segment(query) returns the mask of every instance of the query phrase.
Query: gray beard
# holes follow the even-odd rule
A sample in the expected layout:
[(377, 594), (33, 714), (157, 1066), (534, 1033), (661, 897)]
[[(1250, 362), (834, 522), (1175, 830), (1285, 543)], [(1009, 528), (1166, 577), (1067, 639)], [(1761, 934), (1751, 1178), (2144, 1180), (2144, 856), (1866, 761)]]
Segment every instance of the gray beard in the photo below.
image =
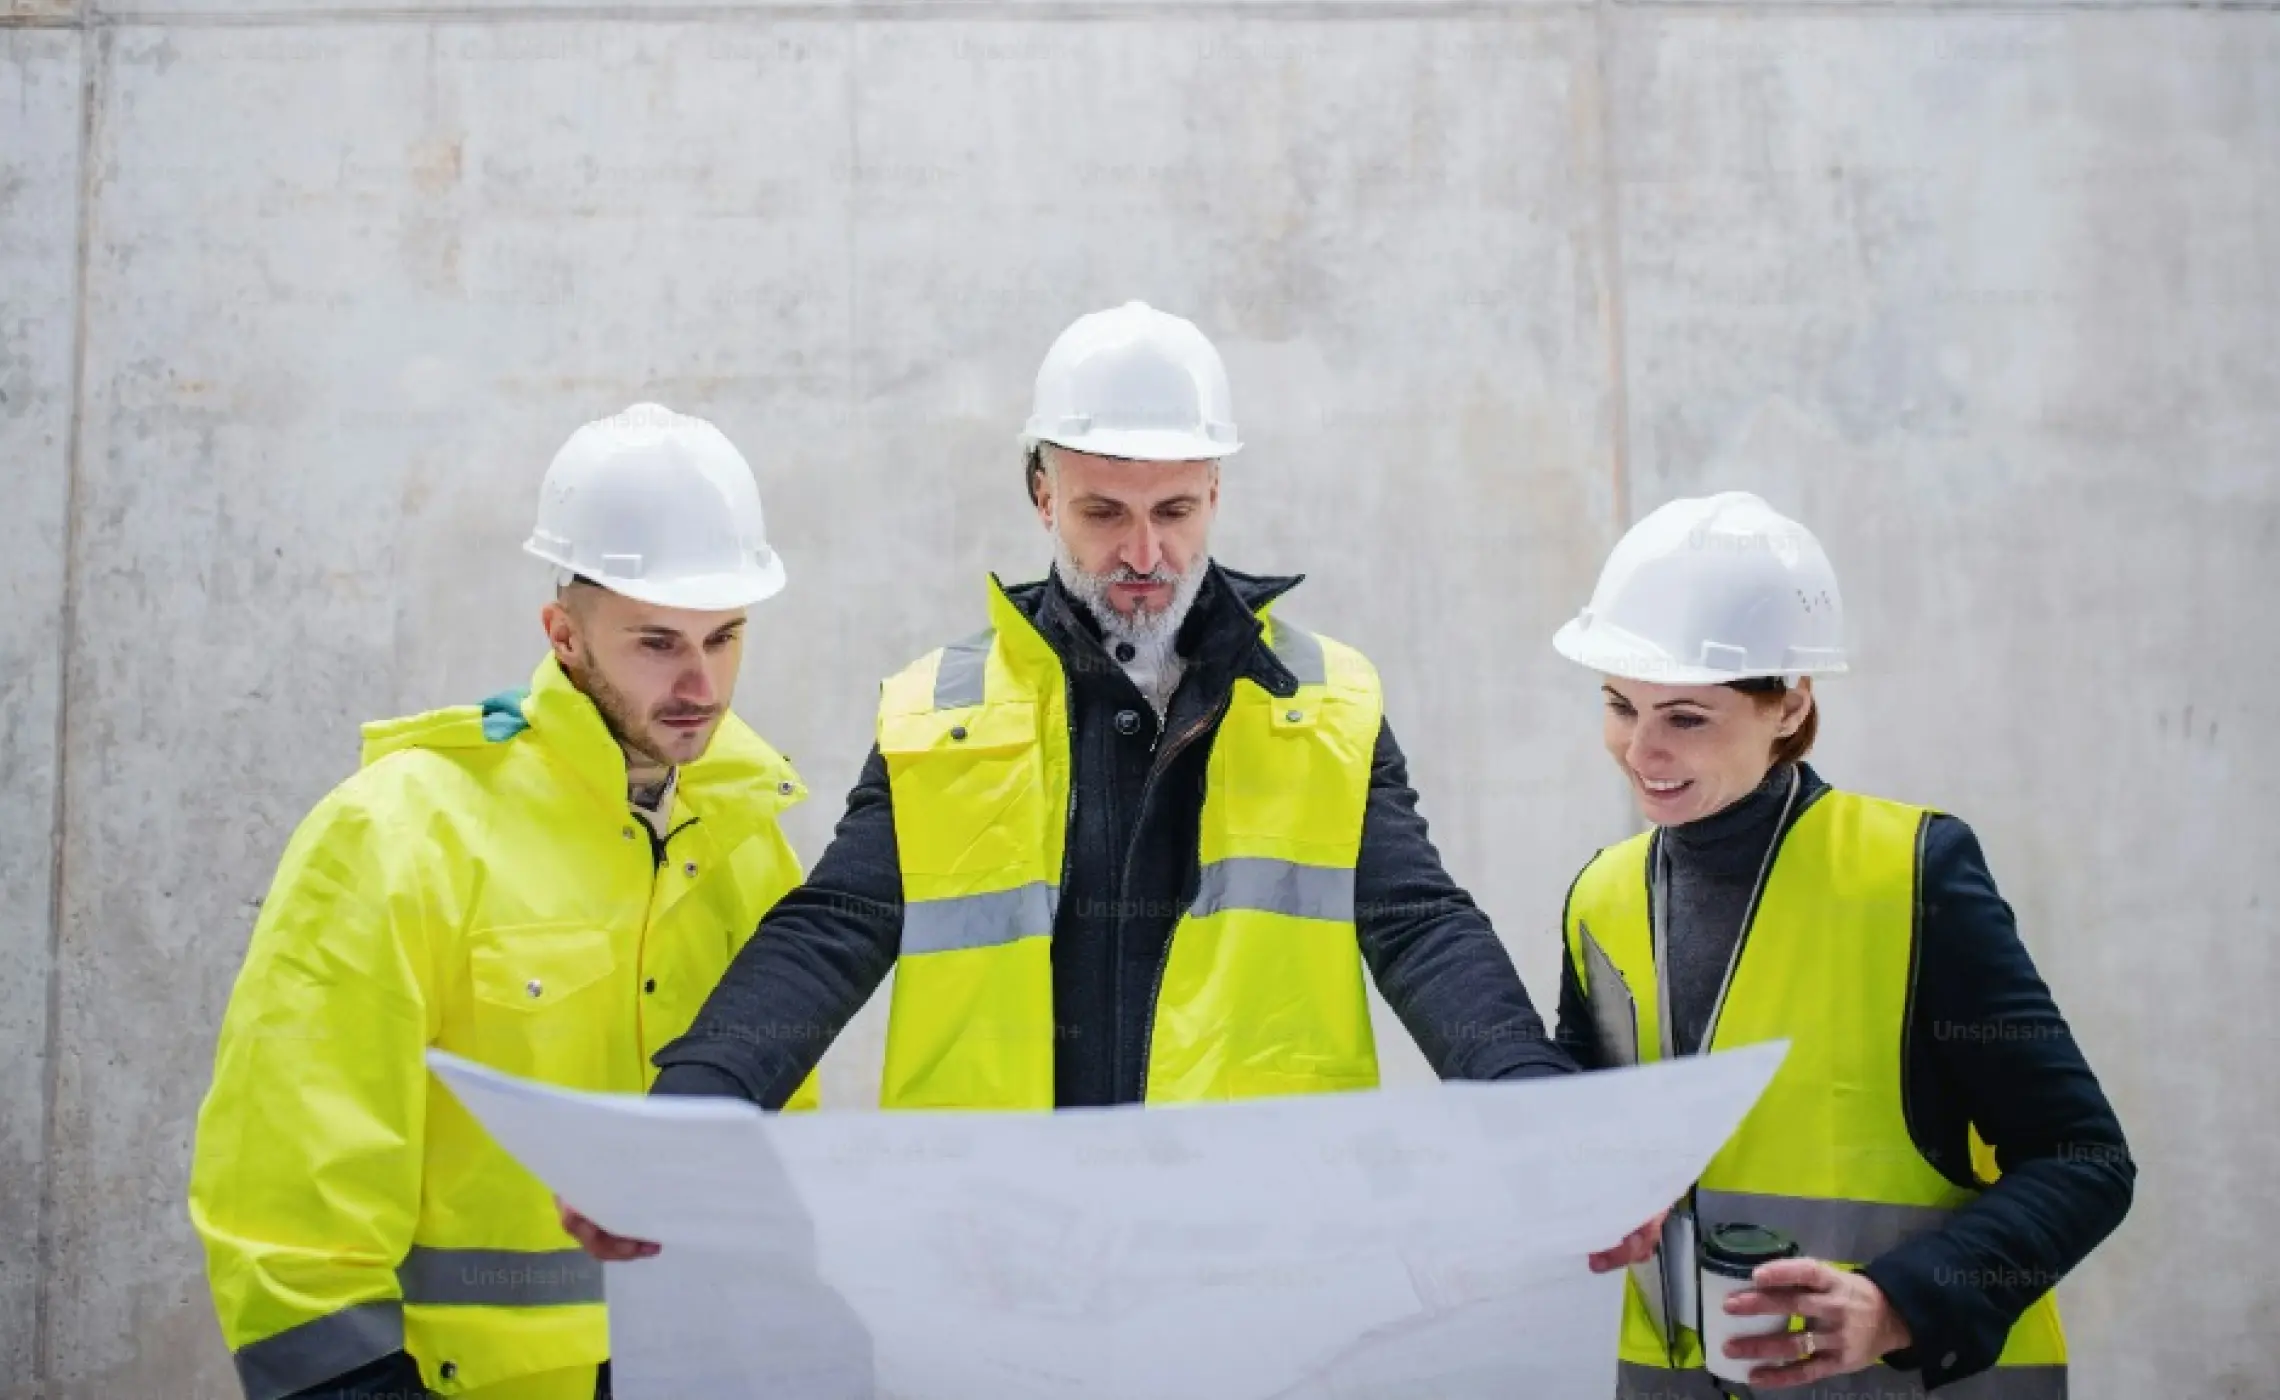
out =
[(1078, 565), (1058, 529), (1053, 532), (1056, 568), (1064, 584), (1099, 625), (1113, 657), (1118, 642), (1131, 646), (1134, 656), (1118, 662), (1161, 720), (1184, 672), (1184, 660), (1176, 654), (1176, 637), (1208, 573), (1209, 555), (1199, 555), (1185, 574), (1173, 574), (1161, 568), (1145, 580), (1173, 583), (1173, 595), (1162, 611), (1144, 611), (1128, 617), (1118, 612), (1108, 600), (1108, 589), (1113, 583), (1145, 581), (1141, 575), (1122, 567), (1105, 574), (1090, 574)]

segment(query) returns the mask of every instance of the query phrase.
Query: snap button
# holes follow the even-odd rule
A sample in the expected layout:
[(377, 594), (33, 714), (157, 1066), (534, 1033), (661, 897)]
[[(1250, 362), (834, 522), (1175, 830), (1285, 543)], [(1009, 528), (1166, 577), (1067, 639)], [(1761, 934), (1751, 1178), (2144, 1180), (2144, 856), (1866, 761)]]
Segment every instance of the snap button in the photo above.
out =
[(1940, 1364), (1943, 1369), (1952, 1369), (1958, 1361), (1958, 1354), (1951, 1351), (1943, 1356)]
[(1128, 709), (1119, 712), (1114, 718), (1114, 726), (1119, 733), (1128, 736), (1136, 733), (1140, 726), (1140, 716), (1134, 711)]
[(1136, 649), (1128, 642), (1119, 642), (1115, 649), (1114, 656), (1120, 662), (1127, 663), (1133, 660), (1136, 654)]
[(635, 831), (630, 825), (623, 827), (621, 833), (624, 840), (633, 840), (635, 836)]
[(543, 990), (541, 980), (533, 979), (526, 984), (526, 992), (528, 996), (535, 999), (541, 996)]
[(693, 860), (684, 864), (683, 870), (686, 876), (693, 877), (698, 873), (698, 866)]
[(1303, 711), (1299, 709), (1294, 708), (1286, 711), (1285, 715), (1286, 721), (1295, 723), (1303, 719)]
[(645, 993), (654, 993), (656, 988), (656, 982), (654, 978), (645, 979), (643, 989)]
[(456, 1363), (449, 1361), (444, 1361), (439, 1368), (441, 1378), (448, 1381), (456, 1378)]
[(968, 736), (968, 731), (964, 725), (954, 725), (949, 731), (949, 737), (954, 741), (964, 741)]
[(793, 794), (795, 790), (795, 784), (788, 780), (779, 783), (779, 793), (787, 796)]

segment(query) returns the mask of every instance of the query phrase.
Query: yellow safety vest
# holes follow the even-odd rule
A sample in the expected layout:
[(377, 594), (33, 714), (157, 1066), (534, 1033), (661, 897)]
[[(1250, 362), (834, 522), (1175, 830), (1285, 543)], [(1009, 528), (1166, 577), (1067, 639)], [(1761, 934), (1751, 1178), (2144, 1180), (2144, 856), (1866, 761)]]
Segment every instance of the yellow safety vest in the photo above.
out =
[[(883, 1107), (1052, 1109), (1055, 1093), (1051, 945), (1072, 799), (1067, 682), (1058, 656), (992, 577), (989, 631), (930, 653), (883, 683), (876, 734), (889, 773), (905, 905), (882, 1082)], [(1197, 896), (1177, 922), (1161, 967), (1144, 1076), (1147, 1103), (1211, 1100), (1375, 1087), (1379, 1073), (1354, 922), (1354, 880), (1383, 700), (1374, 667), (1354, 649), (1273, 619), (1262, 609), (1270, 646), (1301, 683), (1296, 696), (1278, 699), (1249, 679), (1238, 680), (1207, 760)]]
[[(1693, 1199), (1701, 1235), (1725, 1223), (1748, 1222), (1783, 1230), (1811, 1257), (1853, 1268), (1944, 1222), (1979, 1193), (1958, 1186), (1925, 1161), (1907, 1130), (1902, 1093), (1905, 1030), (1915, 952), (1920, 838), (1929, 810), (1834, 790), (1823, 793), (1783, 836), (1724, 998), (1713, 1013), (1708, 1051), (1787, 1038), (1792, 1048), (1763, 1097), (1701, 1175)], [(1575, 883), (1564, 919), (1566, 950), (1585, 993), (1602, 1059), (1609, 1064), (1651, 1063), (1663, 1057), (1663, 1011), (1650, 906), (1649, 863), (1653, 832), (1600, 851)], [(1626, 1282), (1618, 1395), (1625, 1400), (1719, 1400), (1695, 1330), (1680, 1324), (1666, 1344), (1634, 1272)], [(2015, 1325), (1994, 1369), (1941, 1388), (1940, 1400), (2064, 1400), (2067, 1352), (2053, 1295), (2044, 1294)], [(1918, 1378), (1880, 1366), (1782, 1395), (1921, 1395)], [(1992, 1155), (1973, 1131), (1975, 1171), (1987, 1185), (1995, 1178)]]
[[(724, 717), (704, 756), (678, 770), (664, 864), (626, 801), (624, 760), (600, 715), (548, 656), (527, 691), (365, 727), (363, 767), (323, 799), (292, 835), (263, 905), (222, 1026), (211, 1087), (198, 1115), (188, 1206), (205, 1246), (214, 1305), (248, 1400), (283, 1396), (402, 1349), (413, 1354), (431, 1391), (494, 1400), (591, 1400), (596, 1366), (609, 1355), (600, 1268), (561, 1229), (550, 1192), (497, 1146), (425, 1066), (432, 1045), (518, 1075), (581, 1090), (641, 1093), (656, 1075), (650, 1056), (684, 1031), (761, 916), (802, 877), (777, 815), (805, 794), (789, 764), (733, 716)], [(812, 1077), (793, 1106), (815, 1104)]]

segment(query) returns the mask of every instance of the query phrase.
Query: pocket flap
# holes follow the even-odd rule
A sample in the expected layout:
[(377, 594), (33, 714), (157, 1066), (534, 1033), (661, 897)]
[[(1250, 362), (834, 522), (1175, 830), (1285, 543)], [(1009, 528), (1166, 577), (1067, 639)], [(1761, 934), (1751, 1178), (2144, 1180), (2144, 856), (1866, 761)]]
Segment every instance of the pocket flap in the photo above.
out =
[(886, 716), (882, 722), (878, 742), (883, 756), (910, 757), (932, 753), (1001, 752), (1036, 742), (1035, 704), (1028, 701), (1005, 701), (986, 705)]
[(547, 1010), (613, 973), (618, 965), (608, 930), (588, 925), (510, 926), (483, 930), (470, 936), (471, 984), (476, 997), (490, 1005), (535, 1012)]

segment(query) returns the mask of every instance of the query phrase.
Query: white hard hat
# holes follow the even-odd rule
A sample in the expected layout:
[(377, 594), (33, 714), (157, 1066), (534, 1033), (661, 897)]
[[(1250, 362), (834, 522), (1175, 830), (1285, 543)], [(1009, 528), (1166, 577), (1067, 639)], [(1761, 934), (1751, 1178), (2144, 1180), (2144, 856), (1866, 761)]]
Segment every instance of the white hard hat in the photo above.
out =
[(1838, 673), (1846, 670), (1842, 604), (1834, 571), (1815, 536), (1750, 493), (1730, 492), (1709, 497), (1672, 500), (1635, 524), (1610, 553), (1587, 608), (1559, 630), (1552, 642), (1560, 654), (1594, 670), (1635, 680), (1674, 685), (1720, 684), (1750, 678)]
[(1143, 461), (1185, 461), (1223, 458), (1239, 450), (1226, 369), (1210, 341), (1190, 322), (1133, 300), (1122, 306), (1081, 316), (1059, 335), (1046, 354), (1036, 377), (1032, 412), (1022, 435), (1025, 447), (1045, 442), (1094, 455)]
[(636, 600), (664, 606), (711, 611), (743, 608), (774, 595), (784, 585), (783, 563), (766, 541), (759, 489), (745, 458), (712, 423), (647, 402), (580, 427), (554, 456), (541, 486), (536, 525), (523, 549), (559, 569)]

